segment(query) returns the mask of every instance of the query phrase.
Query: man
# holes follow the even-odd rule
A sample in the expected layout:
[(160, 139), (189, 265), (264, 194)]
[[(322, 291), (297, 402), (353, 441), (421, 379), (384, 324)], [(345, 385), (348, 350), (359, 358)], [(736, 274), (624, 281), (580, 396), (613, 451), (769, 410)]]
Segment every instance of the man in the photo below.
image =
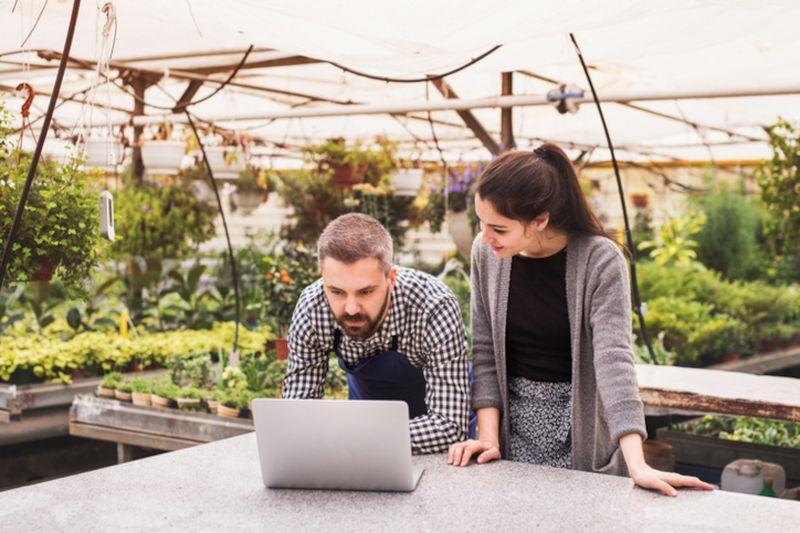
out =
[(289, 361), (283, 388), (283, 398), (321, 398), (328, 369), (328, 354), (333, 351), (341, 368), (347, 373), (350, 399), (405, 400), (409, 407), (412, 450), (416, 453), (445, 452), (450, 444), (466, 439), (468, 419), (468, 373), (465, 332), (457, 298), (443, 283), (428, 274), (392, 265), (393, 246), (390, 234), (377, 220), (362, 214), (346, 214), (332, 221), (323, 232), (318, 242), (318, 257), (322, 278), (305, 288), (294, 311), (289, 333)]

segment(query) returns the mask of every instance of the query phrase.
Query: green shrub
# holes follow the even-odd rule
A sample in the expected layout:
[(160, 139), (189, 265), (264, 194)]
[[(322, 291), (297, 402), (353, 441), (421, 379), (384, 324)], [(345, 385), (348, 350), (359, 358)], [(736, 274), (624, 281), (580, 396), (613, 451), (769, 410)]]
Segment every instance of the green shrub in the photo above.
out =
[(750, 279), (758, 275), (760, 264), (757, 236), (761, 222), (761, 213), (759, 207), (749, 198), (728, 188), (716, 188), (696, 201), (697, 206), (706, 216), (707, 220), (698, 234), (694, 237), (698, 244), (696, 251), (699, 261), (730, 279)]
[(800, 448), (800, 423), (749, 417), (734, 417), (711, 415), (707, 415), (698, 421), (692, 421), (678, 425), (677, 429), (688, 433), (709, 436), (717, 436), (722, 439), (785, 447)]
[(117, 390), (121, 392), (127, 393), (131, 393), (132, 391), (132, 386), (131, 382), (126, 380), (121, 382), (117, 384), (116, 389)]
[[(37, 377), (44, 381), (71, 382), (70, 372), (81, 369), (86, 375), (96, 375), (116, 369), (128, 368), (141, 370), (147, 368), (162, 367), (174, 356), (189, 355), (201, 352), (219, 355), (233, 344), (234, 323), (219, 323), (209, 330), (184, 330), (140, 335), (130, 339), (121, 339), (117, 333), (93, 332), (81, 333), (64, 342), (60, 336), (51, 334), (10, 336), (0, 337), (0, 381), (9, 381), (16, 370), (32, 370)], [(266, 328), (254, 331), (240, 327), (239, 346), (242, 354), (263, 352), (266, 341), (271, 338)]]
[(132, 256), (166, 258), (179, 258), (196, 249), (197, 246), (214, 236), (215, 232), (213, 221), (216, 212), (203, 202), (198, 199), (190, 184), (179, 181), (137, 183), (133, 180), (124, 180), (124, 186), (117, 192), (115, 200), (116, 210), (116, 227), (117, 237), (111, 248), (116, 258), (126, 259)]
[(723, 313), (712, 314), (713, 306), (682, 298), (661, 297), (648, 301), (648, 313), (646, 318), (649, 332), (654, 335), (663, 335), (663, 348), (675, 353), (677, 361), (687, 364), (697, 364), (701, 357), (713, 357), (737, 351), (741, 348), (739, 333), (742, 327), (741, 322)]

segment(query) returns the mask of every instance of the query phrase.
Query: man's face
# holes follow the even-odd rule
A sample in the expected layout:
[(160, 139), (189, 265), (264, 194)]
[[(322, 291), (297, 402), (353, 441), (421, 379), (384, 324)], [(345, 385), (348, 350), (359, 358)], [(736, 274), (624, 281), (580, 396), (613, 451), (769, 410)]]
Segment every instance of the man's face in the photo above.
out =
[(348, 264), (329, 257), (322, 260), (321, 271), (325, 293), (332, 311), (337, 322), (350, 337), (363, 340), (367, 338), (377, 330), (385, 317), (389, 304), (391, 291), (396, 277), (396, 268), (392, 267), (387, 274), (380, 261), (375, 258), (367, 258)]

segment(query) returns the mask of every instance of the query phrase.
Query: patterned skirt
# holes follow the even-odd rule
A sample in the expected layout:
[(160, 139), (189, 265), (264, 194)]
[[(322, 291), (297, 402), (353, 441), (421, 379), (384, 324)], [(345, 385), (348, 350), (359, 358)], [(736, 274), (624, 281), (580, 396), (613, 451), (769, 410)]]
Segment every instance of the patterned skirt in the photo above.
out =
[(571, 465), (571, 423), (572, 387), (570, 382), (538, 382), (519, 377), (509, 379), (509, 409), (510, 439), (508, 448), (509, 460), (569, 469)]

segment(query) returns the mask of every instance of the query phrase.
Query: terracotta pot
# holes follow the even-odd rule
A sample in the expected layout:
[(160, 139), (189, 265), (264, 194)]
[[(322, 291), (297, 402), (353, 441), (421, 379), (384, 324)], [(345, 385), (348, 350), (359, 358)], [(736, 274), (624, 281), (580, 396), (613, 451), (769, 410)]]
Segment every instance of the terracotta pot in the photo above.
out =
[(98, 396), (106, 398), (115, 398), (115, 394), (116, 392), (114, 388), (109, 388), (101, 386), (98, 386), (97, 392)]
[(726, 354), (720, 357), (720, 361), (723, 362), (731, 362), (739, 360), (741, 356), (740, 355), (739, 353), (733, 353), (729, 354)]
[(115, 398), (119, 400), (128, 402), (132, 401), (132, 393), (128, 392), (123, 392), (119, 390), (115, 390)]
[(179, 409), (186, 410), (197, 410), (200, 408), (201, 400), (198, 398), (177, 398), (176, 401)]
[(48, 282), (52, 280), (53, 273), (56, 267), (49, 258), (43, 258), (40, 263), (37, 271), (32, 274), (31, 279), (32, 281), (41, 282)]
[(132, 400), (135, 405), (147, 406), (151, 406), (151, 393), (142, 393), (132, 392)]
[(357, 167), (351, 164), (347, 164), (334, 167), (331, 179), (335, 185), (341, 188), (350, 188), (354, 185), (359, 183), (363, 180), (366, 169), (366, 165), (362, 164)]
[(172, 403), (170, 399), (151, 393), (150, 396), (152, 406), (166, 408), (170, 407)]
[(235, 418), (239, 416), (241, 409), (237, 408), (233, 408), (225, 406), (222, 404), (217, 405), (217, 414), (220, 416)]
[(648, 206), (649, 198), (646, 194), (640, 193), (631, 194), (631, 199), (633, 204), (635, 208), (643, 209)]
[(287, 339), (280, 338), (276, 339), (275, 338), (276, 358), (278, 360), (287, 360), (289, 352)]

